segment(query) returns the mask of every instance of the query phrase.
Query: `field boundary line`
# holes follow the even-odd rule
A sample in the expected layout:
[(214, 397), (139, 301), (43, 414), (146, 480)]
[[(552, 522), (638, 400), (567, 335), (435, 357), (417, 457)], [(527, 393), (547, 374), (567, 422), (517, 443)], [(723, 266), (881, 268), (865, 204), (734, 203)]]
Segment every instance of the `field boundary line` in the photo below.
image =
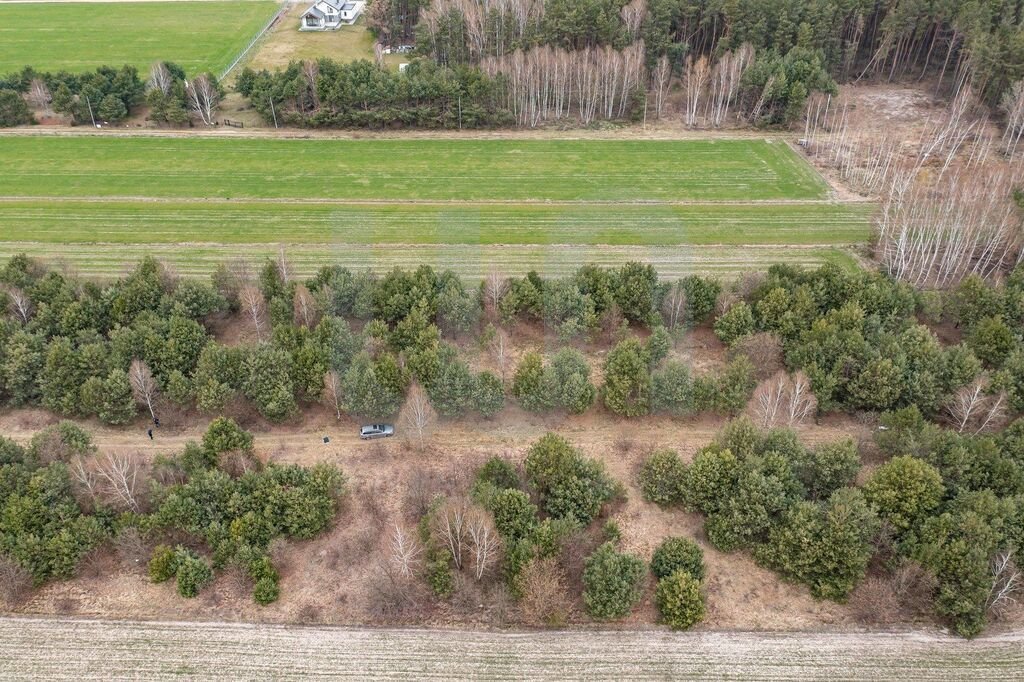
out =
[(568, 206), (629, 206), (646, 207), (669, 206), (793, 206), (870, 205), (878, 202), (867, 198), (846, 200), (834, 198), (816, 199), (779, 199), (745, 200), (714, 199), (702, 200), (583, 200), (507, 199), (503, 200), (415, 199), (343, 199), (292, 197), (240, 197), (236, 198), (214, 197), (165, 197), (149, 196), (99, 195), (76, 197), (71, 195), (53, 196), (28, 196), (8, 195), (0, 197), (0, 203), (36, 202), (43, 201), (67, 203), (164, 203), (168, 204), (211, 203), (230, 205), (247, 204), (296, 204), (338, 206), (488, 206), (501, 207), (522, 205), (555, 207)]
[(283, 18), (290, 6), (290, 0), (283, 1), (278, 10), (250, 42), (236, 57), (234, 61), (227, 68), (218, 78), (218, 81), (223, 81), (246, 56), (255, 45), (262, 39), (269, 29), (273, 27), (277, 22)]

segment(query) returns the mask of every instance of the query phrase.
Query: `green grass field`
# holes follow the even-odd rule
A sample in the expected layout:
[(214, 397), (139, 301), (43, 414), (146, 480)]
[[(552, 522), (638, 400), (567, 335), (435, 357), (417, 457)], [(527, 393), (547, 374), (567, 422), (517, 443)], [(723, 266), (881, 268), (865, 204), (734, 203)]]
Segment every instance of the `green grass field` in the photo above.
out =
[(190, 74), (208, 70), (218, 74), (227, 67), (277, 10), (280, 5), (268, 0), (225, 0), (204, 2), (19, 3), (9, 4), (0, 2), (0, 75), (16, 71), (27, 65), (42, 71), (83, 71), (106, 65), (118, 67), (132, 63), (144, 74), (152, 62), (162, 60), (177, 62)]
[(756, 140), (616, 141), (584, 140), (368, 140), (128, 137), (88, 136), (0, 137), (0, 155), (6, 166), (0, 182), (0, 252), (49, 252), (95, 274), (116, 272), (115, 259), (151, 249), (191, 274), (235, 253), (260, 256), (286, 244), (302, 268), (329, 261), (383, 268), (417, 258), (477, 275), (504, 264), (518, 272), (532, 267), (561, 272), (582, 263), (637, 258), (656, 261), (672, 271), (735, 271), (777, 260), (804, 264), (831, 260), (853, 266), (852, 246), (868, 241), (873, 204), (833, 202), (826, 182), (782, 141)]
[(394, 201), (709, 201), (810, 200), (826, 198), (828, 186), (784, 143), (752, 140), (662, 141), (375, 140), (245, 139), (78, 136), (41, 138), (15, 137), (0, 139), (0, 152), (5, 172), (0, 178), (0, 196), (324, 199)]

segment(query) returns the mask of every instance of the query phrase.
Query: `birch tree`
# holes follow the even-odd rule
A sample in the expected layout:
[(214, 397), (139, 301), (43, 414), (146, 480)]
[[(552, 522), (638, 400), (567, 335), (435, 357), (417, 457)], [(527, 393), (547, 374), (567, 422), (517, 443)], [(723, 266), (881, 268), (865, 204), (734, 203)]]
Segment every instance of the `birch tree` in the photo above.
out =
[(220, 93), (217, 85), (213, 78), (207, 74), (201, 74), (190, 81), (185, 82), (186, 97), (190, 108), (200, 119), (203, 123), (209, 126), (214, 125), (216, 112), (220, 102)]
[(332, 409), (336, 414), (336, 419), (340, 421), (342, 414), (343, 400), (342, 379), (338, 372), (333, 369), (324, 374), (324, 387), (322, 399), (323, 403)]
[(409, 390), (407, 399), (400, 416), (400, 421), (406, 429), (416, 437), (418, 449), (422, 449), (432, 427), (436, 421), (437, 415), (426, 393), (418, 384), (413, 384)]
[(159, 91), (165, 96), (170, 94), (173, 83), (173, 78), (169, 70), (164, 62), (160, 61), (153, 64), (150, 69), (149, 76), (146, 83), (146, 91)]
[(258, 342), (262, 342), (266, 311), (266, 304), (262, 293), (259, 288), (252, 285), (246, 285), (239, 292), (239, 300), (243, 313), (250, 321)]
[(391, 563), (403, 577), (410, 577), (415, 573), (421, 562), (422, 546), (418, 541), (414, 534), (406, 532), (397, 522), (393, 528), (390, 541)]
[(791, 376), (782, 371), (760, 384), (755, 391), (751, 401), (751, 411), (763, 428), (773, 428), (779, 426), (795, 427), (801, 425), (817, 411), (817, 401), (811, 390), (810, 381), (803, 372), (797, 372)]
[(31, 299), (22, 289), (13, 286), (9, 286), (1, 290), (7, 293), (9, 309), (11, 314), (23, 324), (28, 323), (34, 311), (34, 307)]
[(490, 514), (481, 509), (475, 507), (470, 510), (466, 524), (469, 551), (472, 558), (474, 576), (478, 582), (483, 578), (490, 566), (496, 563), (500, 545), (500, 538), (495, 528)]
[(129, 379), (136, 402), (148, 409), (152, 419), (156, 420), (155, 406), (159, 390), (158, 384), (154, 378), (146, 362), (138, 359), (133, 359), (129, 368)]

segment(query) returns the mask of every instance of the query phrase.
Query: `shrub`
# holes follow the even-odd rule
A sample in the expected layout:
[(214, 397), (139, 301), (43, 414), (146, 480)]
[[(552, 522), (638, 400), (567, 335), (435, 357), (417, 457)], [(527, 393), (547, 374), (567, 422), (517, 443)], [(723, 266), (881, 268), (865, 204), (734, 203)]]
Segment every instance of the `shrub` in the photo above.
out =
[(891, 358), (877, 358), (868, 362), (858, 375), (849, 383), (849, 399), (851, 404), (859, 409), (880, 411), (889, 409), (896, 403), (904, 389), (904, 374)]
[(108, 424), (121, 425), (131, 422), (137, 412), (137, 407), (128, 376), (123, 370), (113, 369), (103, 382), (103, 397), (98, 413), (99, 418)]
[(685, 278), (682, 282), (685, 293), (690, 319), (699, 324), (707, 320), (714, 311), (717, 300), (721, 290), (721, 286), (717, 281), (693, 275)]
[(495, 456), (487, 460), (477, 473), (476, 480), (478, 484), (490, 484), (499, 490), (519, 488), (519, 479), (515, 468), (508, 460)]
[(686, 467), (676, 451), (665, 449), (656, 451), (649, 456), (642, 466), (639, 475), (639, 484), (646, 500), (662, 506), (670, 506), (682, 504), (683, 498), (683, 484), (686, 473)]
[(758, 547), (754, 553), (757, 559), (790, 578), (807, 584), (815, 597), (843, 602), (863, 576), (873, 552), (873, 541), (879, 527), (877, 518), (858, 489), (844, 488), (834, 493), (825, 504), (800, 501), (784, 512), (781, 521), (772, 528), (765, 544)]
[(598, 461), (585, 458), (563, 438), (549, 433), (536, 442), (530, 449), (525, 462), (526, 473), (530, 484), (537, 492), (544, 510), (556, 519), (572, 518), (581, 524), (587, 524), (597, 516), (602, 505), (615, 495), (615, 486)]
[(279, 597), (280, 590), (278, 580), (267, 576), (256, 581), (253, 595), (256, 602), (261, 605), (265, 605), (275, 602)]
[(488, 418), (494, 416), (505, 406), (505, 389), (500, 378), (490, 372), (485, 371), (477, 374), (473, 397), (473, 408), (483, 416)]
[(865, 497), (881, 519), (889, 522), (900, 534), (915, 529), (937, 508), (942, 499), (944, 491), (943, 481), (937, 469), (924, 461), (911, 456), (901, 456), (894, 458), (876, 470), (864, 488)]
[(668, 331), (664, 326), (658, 326), (653, 329), (651, 334), (647, 340), (645, 346), (649, 359), (649, 363), (652, 368), (660, 364), (662, 360), (666, 358), (672, 346), (672, 341), (671, 336)]
[(715, 335), (726, 345), (731, 347), (740, 339), (754, 333), (755, 327), (753, 313), (750, 307), (746, 302), (741, 301), (734, 304), (716, 320), (714, 327)]
[(177, 578), (177, 590), (179, 595), (186, 598), (192, 598), (198, 595), (199, 591), (213, 580), (212, 570), (206, 561), (190, 552), (179, 549), (178, 553), (176, 574)]
[(670, 360), (661, 368), (653, 373), (651, 379), (651, 411), (656, 412), (662, 412), (678, 416), (684, 416), (692, 413), (695, 407), (693, 382), (688, 365), (681, 362)]
[(496, 529), (505, 539), (514, 540), (527, 537), (532, 533), (537, 524), (537, 507), (531, 503), (528, 495), (521, 490), (510, 488), (500, 490), (492, 496), (489, 502), (489, 508), (493, 515)]
[(440, 598), (448, 598), (454, 591), (454, 577), (452, 573), (448, 557), (428, 562), (426, 566), (427, 581), (434, 595)]
[(651, 378), (647, 351), (637, 339), (631, 338), (619, 343), (609, 352), (604, 365), (604, 382), (603, 393), (605, 406), (613, 413), (628, 417), (640, 416), (648, 413), (650, 405)]
[(679, 571), (685, 572), (698, 581), (703, 581), (705, 574), (705, 569), (702, 551), (698, 545), (690, 539), (681, 537), (670, 537), (663, 541), (653, 554), (651, 562), (651, 569), (656, 578), (663, 579)]
[(703, 450), (696, 455), (692, 464), (686, 469), (683, 481), (683, 495), (686, 506), (707, 514), (715, 513), (735, 486), (740, 468), (740, 463), (734, 454), (728, 449), (720, 450), (711, 448)]
[(989, 367), (1001, 367), (1017, 345), (1018, 341), (1010, 327), (1004, 322), (1001, 316), (982, 318), (970, 331), (966, 338), (967, 344), (979, 359)]
[(678, 571), (658, 581), (655, 596), (655, 600), (663, 622), (674, 630), (686, 630), (703, 619), (705, 615), (705, 608), (703, 596), (700, 589), (700, 581), (684, 571)]
[(635, 555), (617, 552), (611, 543), (604, 543), (586, 559), (583, 577), (584, 589), (583, 596), (584, 604), (592, 617), (607, 620), (625, 617), (641, 599), (645, 568), (644, 562)]
[(794, 463), (795, 472), (810, 496), (815, 499), (825, 499), (835, 491), (851, 484), (860, 467), (860, 460), (856, 445), (851, 439), (821, 445), (811, 451), (800, 447), (801, 454), (798, 461)]
[(33, 120), (31, 111), (26, 102), (16, 90), (10, 89), (0, 89), (0, 128), (5, 127), (11, 127), (31, 123)]
[(165, 582), (176, 575), (178, 564), (178, 558), (175, 552), (171, 547), (164, 545), (160, 545), (155, 548), (151, 559), (148, 566), (148, 571), (151, 581), (155, 583)]
[(238, 425), (232, 418), (218, 417), (212, 421), (203, 436), (202, 442), (204, 449), (215, 456), (226, 452), (237, 451), (248, 453), (252, 451), (253, 445), (253, 436)]

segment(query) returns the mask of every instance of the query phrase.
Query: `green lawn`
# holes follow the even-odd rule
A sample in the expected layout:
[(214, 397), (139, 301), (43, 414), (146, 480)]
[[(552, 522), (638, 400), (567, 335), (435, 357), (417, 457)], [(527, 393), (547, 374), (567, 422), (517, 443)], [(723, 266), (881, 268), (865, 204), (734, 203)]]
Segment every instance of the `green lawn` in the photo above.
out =
[(315, 140), (113, 137), (91, 135), (75, 137), (10, 137), (0, 139), (0, 153), (5, 171), (0, 177), (0, 196), (51, 197), (284, 198), (393, 201), (623, 201), (633, 202), (796, 200), (824, 199), (828, 188), (819, 176), (784, 143), (759, 140), (617, 141), (426, 140)]
[(160, 201), (116, 201), (88, 202), (72, 201), (0, 201), (0, 225), (4, 240), (62, 243), (147, 243), (206, 242), (228, 244), (288, 243), (293, 244), (527, 244), (634, 245), (851, 244), (868, 240), (871, 205), (821, 203), (799, 204), (488, 204), (484, 205), (394, 204), (334, 204), (230, 201), (202, 202)]
[(280, 5), (268, 0), (226, 0), (205, 2), (45, 3), (0, 3), (0, 74), (5, 74), (29, 65), (41, 71), (86, 71), (105, 65), (119, 67), (124, 64), (134, 64), (144, 73), (155, 60), (175, 61), (190, 74), (208, 70), (218, 74), (227, 67), (277, 10)]
[(625, 141), (576, 140), (369, 140), (123, 137), (88, 135), (61, 137), (0, 137), (0, 255), (21, 252), (62, 260), (83, 273), (98, 277), (113, 276), (142, 253), (153, 253), (186, 275), (208, 274), (218, 262), (237, 257), (259, 260), (285, 245), (299, 272), (310, 273), (325, 262), (380, 269), (426, 263), (451, 268), (468, 277), (480, 277), (495, 268), (514, 275), (531, 269), (567, 273), (586, 262), (610, 265), (628, 260), (647, 260), (669, 277), (694, 272), (731, 274), (780, 262), (803, 266), (832, 261), (856, 268), (855, 246), (869, 240), (872, 204), (831, 201), (825, 181), (784, 143), (753, 140)]

